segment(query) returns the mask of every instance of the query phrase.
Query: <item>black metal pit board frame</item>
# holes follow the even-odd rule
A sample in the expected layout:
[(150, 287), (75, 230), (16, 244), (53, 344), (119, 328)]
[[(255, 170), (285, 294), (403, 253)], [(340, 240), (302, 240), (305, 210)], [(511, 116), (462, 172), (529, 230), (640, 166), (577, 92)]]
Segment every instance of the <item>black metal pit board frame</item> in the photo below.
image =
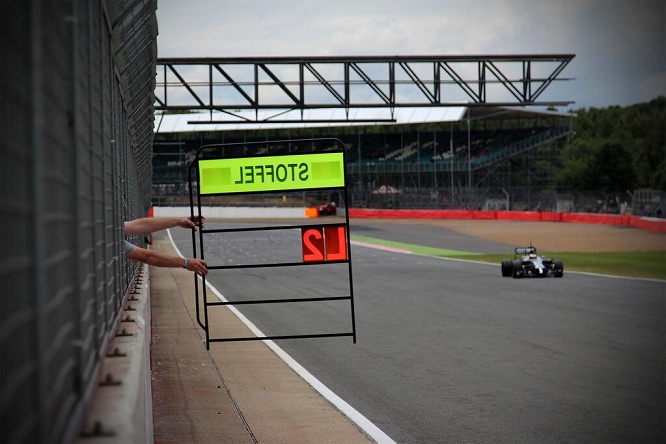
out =
[[(192, 241), (193, 257), (204, 259), (204, 239), (208, 234), (248, 231), (262, 231), (320, 227), (323, 232), (329, 228), (343, 227), (346, 256), (341, 258), (267, 264), (223, 265), (207, 263), (208, 271), (225, 269), (308, 266), (323, 266), (331, 264), (348, 264), (349, 295), (301, 298), (266, 299), (246, 301), (209, 301), (205, 276), (199, 277), (202, 281), (200, 296), (198, 277), (194, 276), (197, 322), (205, 332), (207, 350), (212, 342), (228, 342), (335, 337), (350, 336), (356, 344), (356, 333), (349, 221), (349, 213), (345, 211), (344, 222), (324, 222), (312, 224), (216, 229), (192, 228)], [(344, 145), (339, 139), (320, 138), (204, 145), (197, 150), (195, 158), (188, 167), (188, 174), (191, 217), (202, 216), (202, 199), (212, 196), (259, 193), (265, 194), (304, 191), (336, 190), (344, 194), (345, 204), (349, 201), (346, 183), (346, 170)], [(214, 338), (210, 338), (208, 308), (217, 306), (255, 304), (311, 303), (348, 300), (350, 305), (351, 331), (290, 335)], [(225, 151), (234, 151), (284, 145), (297, 146), (308, 145), (328, 145), (325, 151), (309, 151), (286, 154), (242, 155), (224, 156)], [(242, 183), (242, 174), (249, 168), (261, 169), (261, 183), (253, 190), (254, 182)], [(282, 164), (269, 170), (266, 165), (271, 165), (270, 161), (282, 161), (286, 159), (300, 161), (295, 167), (281, 168)], [(297, 188), (285, 188), (293, 185), (286, 179), (295, 179), (299, 175), (304, 176), (305, 163), (310, 174), (309, 179), (298, 183)], [(239, 168), (235, 181), (230, 175), (232, 168)], [(202, 175), (206, 180), (202, 185)], [(274, 185), (280, 189), (271, 189)], [(203, 320), (201, 315), (203, 305)]]

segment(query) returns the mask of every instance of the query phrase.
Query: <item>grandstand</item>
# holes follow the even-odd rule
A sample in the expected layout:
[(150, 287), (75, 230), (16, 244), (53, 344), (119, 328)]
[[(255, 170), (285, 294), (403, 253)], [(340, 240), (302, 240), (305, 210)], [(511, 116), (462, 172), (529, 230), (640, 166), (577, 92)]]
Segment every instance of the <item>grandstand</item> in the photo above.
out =
[[(237, 147), (226, 155), (260, 155), (290, 153), (300, 148), (288, 140), (319, 138), (336, 138), (342, 141), (346, 149), (347, 182), (350, 190), (349, 202), (335, 198), (344, 207), (431, 209), (483, 208), (489, 205), (500, 206), (504, 209), (522, 209), (540, 206), (556, 208), (558, 198), (550, 191), (553, 178), (551, 166), (557, 161), (561, 146), (572, 134), (572, 115), (556, 112), (497, 107), (477, 108), (472, 107), (446, 114), (446, 120), (414, 120), (387, 124), (336, 126), (317, 126), (309, 123), (290, 128), (262, 128), (203, 131), (200, 126), (178, 129), (174, 122), (181, 119), (178, 115), (166, 114), (160, 119), (160, 130), (155, 134), (153, 156), (153, 205), (182, 205), (189, 201), (187, 186), (187, 169), (197, 149), (206, 144), (230, 144), (269, 141), (284, 141), (280, 143), (267, 143), (253, 152)], [(324, 151), (330, 147), (311, 143), (311, 151)], [(247, 206), (265, 198), (253, 196), (254, 201), (245, 201)], [(302, 205), (302, 199), (296, 199), (293, 205)], [(316, 195), (313, 200), (327, 198)]]

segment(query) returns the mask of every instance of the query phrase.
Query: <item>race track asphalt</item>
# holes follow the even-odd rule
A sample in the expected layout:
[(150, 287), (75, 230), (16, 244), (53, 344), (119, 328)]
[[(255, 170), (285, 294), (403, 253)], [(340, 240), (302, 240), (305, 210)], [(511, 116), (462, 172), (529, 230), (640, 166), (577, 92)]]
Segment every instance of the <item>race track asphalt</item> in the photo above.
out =
[[(398, 443), (479, 442), (665, 442), (665, 306), (666, 282), (605, 277), (565, 272), (564, 279), (502, 279), (499, 264), (483, 264), (400, 253), (354, 245), (352, 249), (353, 286), (357, 344), (348, 337), (277, 341), (280, 347), (318, 379)], [(207, 280), (230, 300), (335, 295), (348, 290), (347, 267), (338, 265), (320, 267), (290, 267), (212, 270)], [(333, 332), (350, 328), (350, 303), (335, 301), (321, 304), (272, 304), (268, 306), (237, 306), (266, 335)], [(267, 236), (207, 234), (204, 252), (209, 264), (290, 260), (301, 253), (298, 232), (276, 231)], [(374, 224), (370, 221), (352, 221), (351, 234), (435, 247), (486, 253), (504, 252), (513, 247), (465, 236), (440, 227), (427, 227), (411, 224)], [(177, 247), (184, 252), (192, 252), (190, 234), (172, 230)], [(212, 222), (205, 228), (226, 227), (230, 225)]]

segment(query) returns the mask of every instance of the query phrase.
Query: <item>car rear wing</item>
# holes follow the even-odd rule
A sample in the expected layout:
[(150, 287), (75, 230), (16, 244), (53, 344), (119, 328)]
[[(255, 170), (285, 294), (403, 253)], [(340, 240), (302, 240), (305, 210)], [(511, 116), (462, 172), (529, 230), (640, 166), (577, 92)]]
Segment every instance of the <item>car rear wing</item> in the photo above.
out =
[(515, 249), (515, 254), (536, 254), (537, 252), (536, 248), (531, 246), (529, 247), (520, 247)]

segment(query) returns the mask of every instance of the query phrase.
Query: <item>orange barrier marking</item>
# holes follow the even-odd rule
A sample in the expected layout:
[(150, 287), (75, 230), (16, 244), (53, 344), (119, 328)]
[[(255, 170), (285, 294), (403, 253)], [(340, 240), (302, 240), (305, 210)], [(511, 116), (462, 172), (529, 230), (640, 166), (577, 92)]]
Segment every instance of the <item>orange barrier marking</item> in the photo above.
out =
[(314, 218), (319, 217), (319, 209), (316, 207), (305, 208), (305, 217), (311, 218), (310, 217)]

